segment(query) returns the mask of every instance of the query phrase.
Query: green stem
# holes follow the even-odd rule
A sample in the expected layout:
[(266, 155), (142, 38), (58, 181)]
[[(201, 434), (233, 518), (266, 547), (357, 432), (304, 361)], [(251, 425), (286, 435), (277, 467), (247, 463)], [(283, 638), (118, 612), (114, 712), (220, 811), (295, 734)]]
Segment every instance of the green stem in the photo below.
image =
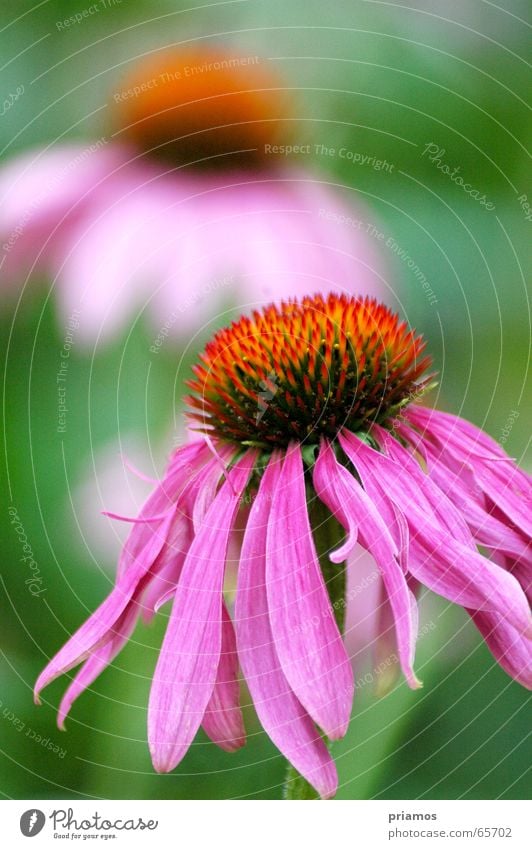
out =
[[(346, 570), (345, 565), (333, 564), (329, 558), (329, 552), (338, 546), (344, 538), (343, 530), (335, 518), (317, 497), (311, 489), (308, 495), (308, 507), (313, 536), (321, 568), (339, 631), (343, 636), (345, 623)], [(288, 764), (284, 783), (283, 798), (289, 800), (303, 800), (318, 799), (319, 795), (314, 789), (292, 765)], [(328, 746), (329, 742), (324, 736), (324, 740)]]

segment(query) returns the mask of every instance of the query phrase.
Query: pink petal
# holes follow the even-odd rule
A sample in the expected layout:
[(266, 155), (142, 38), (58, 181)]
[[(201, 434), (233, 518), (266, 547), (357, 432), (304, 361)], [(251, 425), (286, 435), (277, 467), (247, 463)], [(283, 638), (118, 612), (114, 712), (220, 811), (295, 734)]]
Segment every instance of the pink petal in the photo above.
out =
[[(463, 474), (441, 462), (436, 449), (427, 442), (424, 447), (424, 454), (429, 475), (442, 492), (454, 503), (464, 517), (477, 543), (492, 549), (502, 551), (515, 557), (530, 558), (530, 548), (523, 536), (495, 515), (495, 505), (489, 506), (484, 498), (480, 500), (474, 496)], [(416, 444), (416, 436), (412, 430), (407, 433), (405, 428), (405, 436)]]
[(441, 458), (444, 462), (447, 454), (470, 468), (476, 481), (485, 493), (506, 515), (519, 528), (525, 532), (529, 539), (532, 534), (532, 478), (519, 468), (489, 436), (468, 422), (450, 415), (412, 405), (408, 411), (408, 419), (418, 427), (423, 428), (428, 436), (434, 438), (443, 449)]
[[(211, 460), (208, 466), (209, 472), (198, 481), (196, 481), (191, 496), (193, 499), (192, 515), (194, 531), (197, 533), (201, 527), (207, 512), (214, 498), (222, 475), (227, 473), (223, 463), (227, 466), (234, 453), (234, 449), (228, 446), (221, 446), (218, 450), (218, 455)], [(206, 448), (210, 451), (208, 442), (206, 442)]]
[(530, 615), (526, 599), (517, 580), (460, 540), (453, 539), (450, 531), (457, 526), (456, 518), (449, 515), (454, 509), (449, 501), (444, 512), (436, 505), (422, 478), (412, 475), (411, 470), (373, 449), (349, 432), (345, 431), (339, 436), (342, 446), (362, 477), (364, 487), (373, 501), (377, 492), (381, 498), (389, 498), (402, 511), (409, 525), (410, 537), (409, 568), (414, 577), (434, 591), (463, 606), (478, 609), (497, 611), (519, 629), (526, 631), (530, 628)]
[(43, 670), (35, 685), (35, 698), (37, 702), (41, 690), (57, 677), (78, 664), (100, 645), (119, 618), (130, 605), (134, 596), (139, 597), (155, 575), (154, 566), (170, 534), (180, 534), (179, 524), (187, 519), (179, 513), (179, 501), (190, 475), (199, 468), (201, 463), (210, 456), (203, 443), (193, 443), (178, 450), (163, 481), (149, 498), (140, 512), (140, 519), (148, 517), (161, 510), (166, 509), (165, 518), (151, 524), (142, 523), (135, 524), (125, 544), (121, 555), (116, 585), (108, 597), (80, 628), (72, 636)]
[(332, 740), (345, 735), (349, 721), (354, 687), (352, 670), (340, 635), (338, 631), (314, 546), (307, 510), (302, 460), (299, 446), (294, 443), (287, 451), (273, 498), (267, 535), (266, 566), (268, 605), (276, 649), (285, 675), (295, 694), (310, 715)]
[[(170, 513), (156, 533), (153, 533), (154, 541), (146, 544), (140, 555), (119, 579), (117, 584), (108, 597), (66, 643), (48, 664), (38, 678), (34, 689), (35, 699), (38, 704), (40, 691), (57, 677), (78, 664), (98, 647), (130, 604), (134, 594), (142, 590), (144, 583), (150, 578), (149, 571), (155, 557), (154, 551), (162, 546), (162, 542), (168, 533), (174, 518)], [(148, 532), (152, 534), (151, 527)]]
[(528, 689), (532, 689), (532, 642), (521, 634), (497, 613), (491, 612), (469, 610), (470, 615), (496, 660), (509, 675)]
[(150, 695), (148, 721), (148, 736), (153, 763), (158, 772), (167, 772), (174, 768), (187, 751), (201, 723), (215, 684), (220, 659), (222, 632), (222, 596), (225, 562), (228, 540), (238, 508), (255, 460), (254, 452), (248, 452), (235, 465), (231, 471), (229, 480), (224, 483), (206, 514), (204, 523), (189, 549), (177, 588), (172, 611), (156, 668)]
[(83, 691), (87, 689), (106, 667), (111, 663), (121, 650), (133, 632), (138, 616), (138, 610), (136, 605), (131, 605), (124, 613), (114, 627), (107, 640), (89, 654), (87, 659), (65, 692), (59, 707), (57, 721), (59, 728), (64, 730), (64, 723), (73, 703)]
[(157, 557), (166, 538), (159, 533), (157, 528), (147, 528), (141, 523), (145, 518), (167, 513), (171, 509), (175, 510), (176, 504), (200, 472), (203, 466), (210, 458), (208, 450), (202, 442), (196, 442), (185, 445), (176, 451), (162, 480), (144, 504), (139, 514), (139, 522), (134, 525), (122, 549), (118, 567), (118, 576), (122, 575), (145, 551), (148, 546), (153, 560)]
[(420, 467), (417, 461), (402, 445), (380, 426), (375, 425), (372, 429), (372, 434), (375, 434), (388, 456), (406, 471), (418, 490), (418, 498), (423, 507), (440, 522), (447, 527), (455, 539), (474, 549), (474, 541), (465, 521), (452, 502)]
[(144, 622), (148, 623), (161, 606), (174, 595), (186, 556), (193, 539), (192, 523), (186, 516), (182, 516), (180, 521), (173, 524), (166, 540), (155, 562), (152, 570), (154, 574), (142, 597), (141, 615)]
[[(398, 561), (399, 551), (378, 512), (376, 506), (353, 476), (336, 459), (331, 446), (324, 439), (314, 470), (314, 486), (319, 497), (342, 523), (346, 520), (351, 524), (358, 524), (363, 546), (372, 554), (381, 573), (393, 612), (400, 662), (407, 681), (413, 689), (421, 686), (412, 669), (417, 633), (417, 606)], [(351, 515), (350, 519), (342, 517), (342, 513)]]
[(267, 528), (272, 500), (280, 473), (280, 457), (274, 453), (262, 478), (259, 491), (253, 502), (246, 527), (239, 568), (235, 614), (235, 623), (239, 658), (257, 714), (265, 730), (276, 746), (289, 761), (315, 788), (324, 799), (333, 796), (338, 785), (335, 766), (319, 733), (309, 716), (293, 692), (284, 674), (276, 651), (269, 618), (266, 585), (266, 556)]
[(32, 214), (30, 221), (38, 217), (59, 217), (67, 212), (71, 207), (122, 164), (124, 152), (115, 146), (102, 149), (91, 156), (79, 157), (88, 151), (81, 145), (65, 145), (46, 150), (31, 151), (5, 164), (0, 172), (0, 193), (2, 214), (0, 220), (2, 233), (19, 223), (30, 210)]
[(4, 164), (0, 172), (0, 242), (10, 244), (3, 266), (3, 275), (12, 279), (25, 276), (28, 271), (54, 270), (53, 254), (75, 222), (84, 216), (89, 202), (98, 192), (102, 184), (111, 179), (114, 171), (122, 166), (124, 159), (122, 150), (112, 145), (88, 155), (86, 147), (71, 145), (61, 145), (52, 149), (32, 151)]
[(238, 671), (238, 659), (234, 629), (224, 602), (222, 608), (222, 645), (217, 676), (212, 694), (203, 718), (202, 727), (211, 740), (223, 749), (230, 752), (242, 747), (245, 743), (245, 731), (240, 702)]
[(405, 417), (421, 429), (427, 428), (426, 436), (436, 436), (446, 442), (449, 438), (454, 442), (466, 444), (478, 454), (483, 456), (508, 460), (509, 458), (499, 444), (486, 433), (471, 423), (462, 418), (449, 413), (414, 404), (409, 406), (405, 413)]
[(519, 582), (529, 602), (532, 603), (532, 571), (529, 563), (522, 562), (513, 558), (506, 557), (504, 559), (503, 568), (506, 568), (510, 573), (514, 575)]

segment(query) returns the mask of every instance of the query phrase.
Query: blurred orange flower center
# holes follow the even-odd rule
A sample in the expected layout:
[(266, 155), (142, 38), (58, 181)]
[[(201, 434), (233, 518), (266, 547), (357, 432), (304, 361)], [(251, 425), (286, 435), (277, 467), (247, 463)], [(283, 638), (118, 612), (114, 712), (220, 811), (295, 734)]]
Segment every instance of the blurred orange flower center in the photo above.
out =
[(143, 150), (182, 162), (216, 165), (255, 162), (263, 157), (265, 145), (278, 141), (280, 127), (289, 115), (288, 101), (282, 83), (271, 69), (268, 61), (255, 56), (227, 52), (216, 48), (184, 50), (168, 50), (149, 57), (136, 65), (112, 96), (120, 137)]

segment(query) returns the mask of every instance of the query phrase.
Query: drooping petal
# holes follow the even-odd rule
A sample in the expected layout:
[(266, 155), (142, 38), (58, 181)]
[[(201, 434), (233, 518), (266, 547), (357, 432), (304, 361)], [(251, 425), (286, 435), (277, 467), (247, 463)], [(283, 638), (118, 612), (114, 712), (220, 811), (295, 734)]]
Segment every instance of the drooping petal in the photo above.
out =
[[(421, 505), (432, 516), (443, 525), (447, 527), (455, 539), (474, 549), (474, 542), (472, 535), (463, 518), (456, 508), (439, 487), (435, 485), (429, 476), (423, 472), (418, 463), (401, 444), (380, 426), (376, 425), (372, 429), (372, 434), (375, 434), (388, 456), (407, 472), (418, 490), (418, 497)], [(367, 451), (364, 456), (369, 456)]]
[[(380, 697), (386, 695), (393, 687), (398, 677), (400, 669), (399, 653), (396, 633), (394, 612), (386, 589), (383, 582), (377, 609), (377, 632), (373, 647), (373, 659), (375, 674), (375, 694)], [(412, 629), (417, 635), (417, 616)]]
[(475, 453), (481, 456), (497, 458), (505, 460), (509, 459), (503, 449), (486, 433), (468, 421), (456, 415), (433, 409), (417, 404), (412, 404), (405, 411), (405, 418), (414, 423), (420, 429), (426, 429), (425, 437), (447, 440), (466, 442)]
[(313, 479), (316, 492), (339, 521), (358, 526), (362, 544), (373, 556), (382, 575), (388, 597), (393, 611), (400, 662), (409, 685), (414, 688), (421, 686), (412, 669), (417, 632), (417, 608), (415, 600), (410, 591), (404, 574), (398, 561), (399, 552), (373, 501), (346, 468), (337, 461), (330, 445), (324, 440), (315, 466)]
[(532, 571), (530, 567), (530, 561), (525, 562), (509, 557), (504, 557), (501, 565), (511, 573), (519, 582), (522, 589), (530, 603), (532, 604)]
[(349, 503), (339, 497), (336, 491), (336, 469), (330, 457), (331, 448), (325, 441), (322, 445), (318, 459), (314, 467), (313, 476), (313, 482), (316, 493), (346, 531), (347, 535), (343, 543), (337, 548), (329, 553), (330, 560), (334, 563), (343, 563), (354, 549), (358, 541), (359, 533), (359, 518), (350, 507)]
[(464, 471), (442, 462), (437, 448), (429, 441), (423, 443), (421, 435), (399, 423), (397, 427), (400, 434), (422, 454), (430, 477), (439, 488), (456, 506), (467, 523), (476, 542), (491, 549), (501, 551), (511, 556), (528, 559), (532, 557), (532, 552), (524, 536), (499, 517), (498, 509), (484, 497), (480, 498), (472, 490), (474, 479), (471, 484), (466, 478)]
[(67, 689), (61, 701), (58, 712), (57, 723), (60, 729), (64, 730), (64, 723), (73, 703), (94, 681), (100, 674), (114, 659), (122, 649), (134, 630), (138, 617), (138, 610), (135, 604), (127, 608), (113, 628), (107, 639), (97, 648), (92, 651)]
[(152, 570), (154, 574), (142, 597), (141, 608), (141, 615), (144, 622), (149, 623), (167, 597), (173, 597), (188, 550), (192, 542), (193, 537), (192, 522), (186, 515), (182, 515), (180, 521), (173, 523), (167, 538), (155, 562)]
[(212, 458), (208, 466), (209, 470), (208, 474), (204, 475), (200, 481), (195, 484), (194, 489), (190, 496), (193, 500), (192, 516), (193, 522), (194, 532), (198, 532), (204, 520), (206, 514), (213, 500), (219, 484), (221, 476), (225, 473), (223, 463), (227, 463), (235, 451), (228, 446), (221, 446), (216, 457)]
[(412, 405), (408, 410), (406, 418), (419, 428), (423, 428), (426, 434), (435, 440), (441, 448), (441, 458), (444, 463), (447, 455), (470, 468), (476, 481), (484, 492), (506, 515), (516, 526), (524, 531), (529, 539), (532, 534), (532, 479), (511, 460), (504, 452), (489, 436), (462, 419), (418, 406)]
[[(57, 677), (88, 658), (89, 662), (80, 673), (80, 681), (90, 677), (96, 669), (103, 669), (106, 652), (113, 653), (112, 642), (120, 623), (125, 619), (130, 622), (129, 609), (134, 608), (134, 619), (143, 606), (139, 605), (142, 596), (159, 577), (159, 572), (166, 569), (169, 552), (185, 531), (188, 519), (180, 506), (188, 483), (203, 472), (203, 464), (210, 459), (210, 454), (203, 443), (194, 443), (177, 450), (163, 480), (145, 503), (122, 551), (116, 585), (108, 597), (80, 628), (74, 634), (47, 665), (37, 680), (35, 687), (35, 701), (39, 701), (39, 692)], [(154, 512), (161, 511), (160, 517), (150, 521), (146, 521)]]
[(203, 729), (212, 741), (226, 751), (234, 751), (242, 747), (245, 743), (245, 731), (242, 713), (240, 706), (238, 671), (238, 660), (234, 628), (224, 603), (222, 603), (222, 644), (218, 671), (212, 694), (206, 709), (202, 724)]
[(310, 715), (332, 740), (345, 735), (350, 716), (354, 687), (352, 670), (335, 621), (314, 545), (307, 510), (302, 459), (299, 446), (295, 443), (288, 448), (273, 496), (267, 534), (266, 561), (266, 577), (269, 614), (276, 648), (284, 673), (294, 692)]
[(124, 545), (119, 559), (118, 572), (119, 578), (140, 557), (151, 557), (152, 561), (157, 557), (166, 539), (158, 530), (164, 520), (146, 526), (141, 520), (161, 514), (168, 514), (169, 510), (174, 509), (179, 499), (200, 472), (203, 466), (211, 457), (204, 443), (196, 442), (181, 447), (174, 455), (163, 479), (142, 507), (138, 518), (140, 522), (134, 525)]
[(456, 603), (469, 608), (497, 611), (515, 627), (525, 632), (530, 628), (530, 614), (527, 602), (517, 580), (511, 575), (478, 553), (474, 547), (466, 546), (463, 541), (454, 539), (450, 529), (456, 526), (456, 517), (452, 521), (446, 513), (454, 509), (449, 501), (445, 514), (438, 513), (420, 478), (414, 478), (409, 470), (390, 458), (375, 450), (352, 434), (344, 432), (339, 436), (342, 446), (362, 477), (364, 487), (374, 501), (376, 497), (391, 499), (404, 514), (410, 528), (410, 547), (409, 568), (414, 577), (429, 588)]
[(501, 666), (510, 676), (529, 689), (532, 689), (532, 642), (521, 634), (496, 612), (476, 611), (468, 610), (469, 614), (477, 627), (494, 657)]
[(174, 768), (187, 751), (201, 723), (215, 684), (219, 664), (222, 634), (222, 594), (225, 562), (228, 540), (238, 508), (255, 460), (255, 454), (249, 450), (234, 466), (206, 514), (205, 519), (188, 552), (177, 588), (168, 626), (154, 675), (149, 701), (148, 736), (154, 767), (160, 772), (166, 772)]
[(91, 653), (106, 637), (131, 602), (133, 595), (138, 592), (149, 577), (149, 573), (155, 557), (154, 551), (162, 546), (175, 517), (170, 513), (156, 532), (151, 531), (156, 539), (151, 545), (147, 544), (135, 561), (131, 563), (108, 597), (74, 634), (47, 665), (36, 681), (34, 693), (35, 699), (38, 704), (40, 691), (60, 675), (77, 665)]
[(338, 785), (335, 766), (317, 728), (293, 692), (282, 669), (276, 649), (269, 619), (266, 583), (266, 551), (267, 529), (272, 499), (280, 473), (280, 455), (274, 453), (261, 481), (259, 491), (253, 502), (246, 527), (239, 566), (235, 613), (235, 624), (239, 659), (258, 716), (265, 730), (276, 746), (289, 761), (315, 788), (324, 799), (333, 796)]

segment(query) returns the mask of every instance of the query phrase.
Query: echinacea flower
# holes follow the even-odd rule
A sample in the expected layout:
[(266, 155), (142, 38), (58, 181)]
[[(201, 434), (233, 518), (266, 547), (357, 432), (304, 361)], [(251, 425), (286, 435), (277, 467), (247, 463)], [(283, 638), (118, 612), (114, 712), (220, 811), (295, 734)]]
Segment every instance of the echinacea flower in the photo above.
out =
[(4, 294), (28, 275), (47, 275), (56, 293), (62, 318), (66, 321), (75, 312), (79, 319), (77, 341), (106, 340), (130, 325), (133, 317), (145, 311), (162, 335), (186, 339), (218, 310), (236, 302), (257, 305), (314, 290), (356, 291), (385, 298), (384, 261), (366, 228), (372, 223), (354, 191), (323, 180), (304, 167), (311, 159), (312, 147), (303, 124), (295, 145), (291, 131), (297, 124), (284, 82), (273, 74), (270, 61), (214, 49), (167, 50), (140, 62), (111, 94), (108, 112), (113, 115), (113, 132), (88, 144), (63, 144), (29, 152), (6, 164), (0, 172), (0, 268)]
[[(329, 294), (275, 304), (218, 332), (204, 350), (190, 384), (190, 420), (205, 437), (175, 450), (163, 479), (141, 510), (121, 554), (115, 589), (47, 665), (36, 683), (36, 695), (54, 679), (82, 662), (58, 709), (61, 727), (75, 699), (115, 657), (130, 636), (140, 612), (148, 621), (162, 604), (172, 599), (172, 610), (152, 682), (148, 716), (148, 739), (155, 769), (170, 772), (184, 756), (201, 724), (212, 741), (230, 752), (244, 744), (245, 734), (239, 700), (240, 668), (262, 725), (279, 750), (323, 798), (335, 795), (338, 777), (326, 742), (345, 735), (353, 703), (353, 671), (342, 637), (346, 562), (357, 543), (372, 555), (385, 587), (384, 617), (393, 629), (395, 650), (409, 687), (420, 686), (414, 670), (417, 624), (416, 590), (421, 584), (466, 609), (498, 662), (514, 678), (530, 688), (530, 614), (526, 596), (530, 571), (530, 480), (489, 436), (462, 419), (422, 407), (418, 400), (431, 378), (423, 376), (430, 364), (423, 340), (386, 307), (371, 299)], [(228, 548), (241, 535), (233, 612), (223, 592)]]

